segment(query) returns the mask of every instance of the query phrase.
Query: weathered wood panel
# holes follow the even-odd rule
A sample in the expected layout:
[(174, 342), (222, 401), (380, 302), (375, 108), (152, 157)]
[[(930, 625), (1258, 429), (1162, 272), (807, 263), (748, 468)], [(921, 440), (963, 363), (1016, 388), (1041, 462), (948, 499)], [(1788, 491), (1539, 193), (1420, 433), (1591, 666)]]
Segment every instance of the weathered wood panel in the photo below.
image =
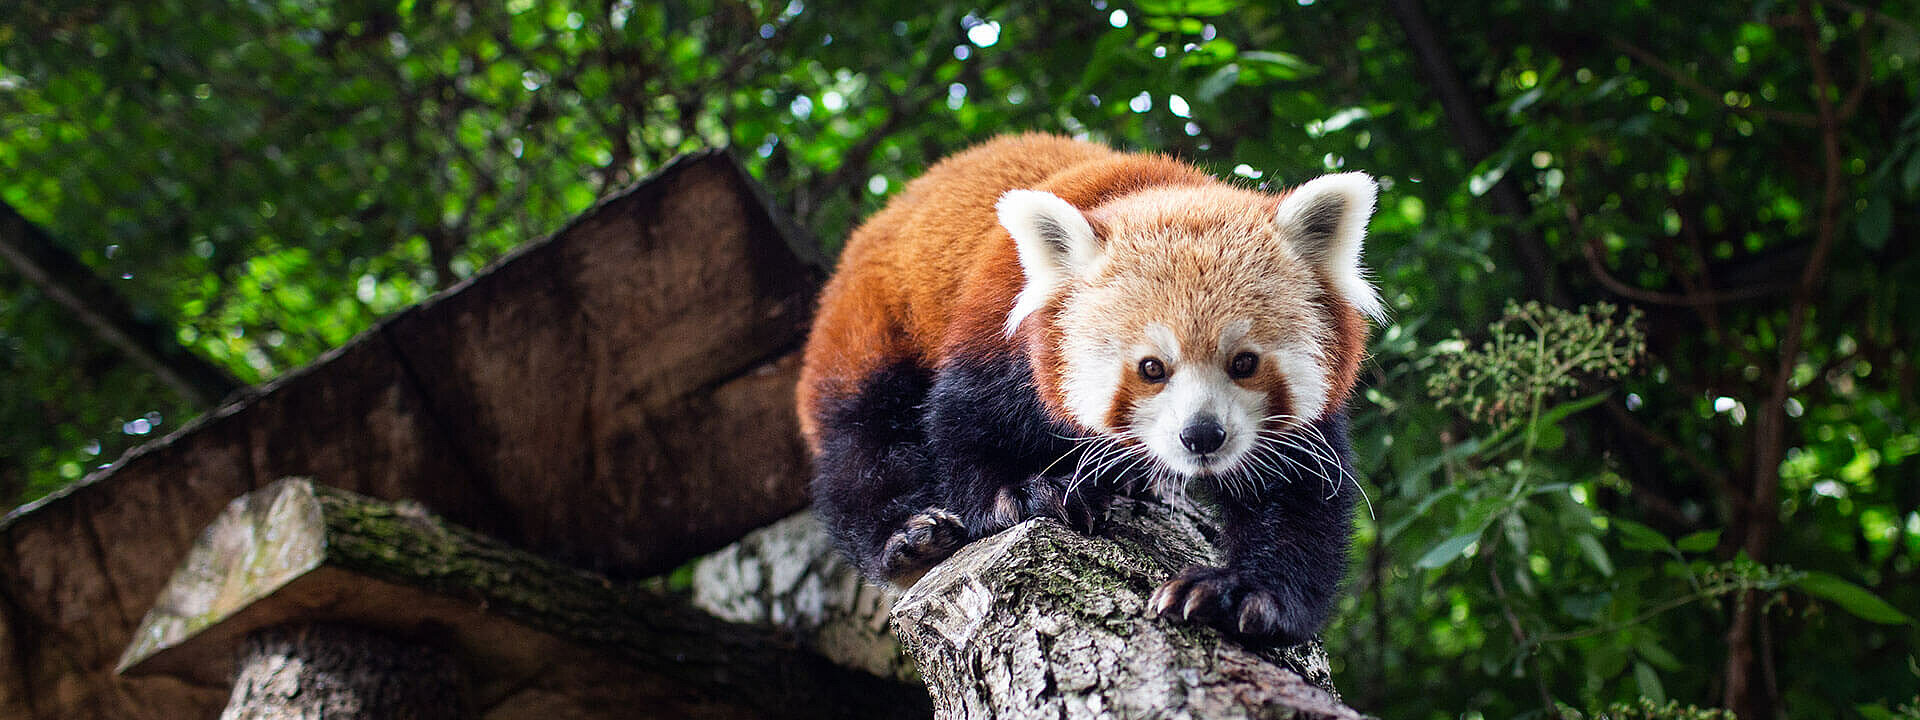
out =
[[(554, 555), (621, 575), (652, 572), (730, 541), (742, 531), (797, 508), (803, 491), (804, 459), (791, 427), (791, 377), (786, 368), (763, 368), (767, 360), (796, 347), (803, 333), (818, 276), (791, 253), (737, 170), (727, 162), (693, 162), (668, 178), (672, 192), (637, 193), (610, 202), (569, 228), (552, 252), (528, 253), (455, 293), (395, 319), (384, 331), (436, 406), (443, 429), (465, 449), (475, 473), (513, 513), (517, 528), (487, 528), (457, 514), (449, 516)], [(735, 378), (747, 387), (716, 398), (714, 389)], [(581, 532), (581, 528), (625, 529), (625, 533)]]
[(682, 160), (650, 181), (589, 211), (580, 221), (425, 305), (403, 312), (333, 353), (130, 455), (65, 492), (0, 519), (0, 717), (206, 717), (216, 711), (226, 689), (113, 679), (109, 671), (133, 627), (195, 536), (229, 501), (267, 479), (298, 474), (384, 499), (413, 498), (445, 517), (525, 548), (622, 577), (654, 574), (803, 506), (805, 458), (792, 424), (793, 363), (780, 361), (802, 338), (820, 268), (790, 248), (737, 164), (711, 153)]

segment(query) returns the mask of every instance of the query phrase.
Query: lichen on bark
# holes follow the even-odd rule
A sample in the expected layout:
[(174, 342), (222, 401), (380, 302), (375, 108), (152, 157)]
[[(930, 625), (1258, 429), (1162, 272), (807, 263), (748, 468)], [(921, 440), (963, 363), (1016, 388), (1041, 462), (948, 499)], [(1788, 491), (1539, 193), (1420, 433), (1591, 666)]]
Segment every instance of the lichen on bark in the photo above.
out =
[(1333, 693), (1325, 653), (1318, 643), (1256, 652), (1209, 629), (1150, 617), (1147, 602), (1154, 588), (1186, 563), (1212, 561), (1214, 553), (1202, 534), (1207, 519), (1201, 514), (1156, 503), (1122, 499), (1108, 515), (1109, 537), (1087, 537), (1047, 519), (1032, 520), (970, 545), (931, 571), (900, 598), (892, 613), (895, 631), (927, 680), (939, 718), (1073, 718), (1122, 717), (1189, 718), (1361, 718)]

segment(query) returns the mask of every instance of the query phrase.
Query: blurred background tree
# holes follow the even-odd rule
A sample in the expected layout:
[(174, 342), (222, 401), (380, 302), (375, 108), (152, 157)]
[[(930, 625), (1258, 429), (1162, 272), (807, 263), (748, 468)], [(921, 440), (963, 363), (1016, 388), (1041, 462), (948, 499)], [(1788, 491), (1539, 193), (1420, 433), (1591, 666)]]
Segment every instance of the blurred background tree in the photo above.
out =
[(728, 147), (771, 189), (775, 202), (831, 248), (858, 219), (941, 155), (1000, 132), (1037, 128), (1180, 155), (1245, 184), (1280, 188), (1328, 170), (1368, 170), (1383, 186), (1367, 257), (1395, 313), (1378, 335), (1357, 411), (1357, 451), (1371, 495), (1350, 595), (1329, 635), (1339, 682), (1355, 705), (1385, 717), (1705, 717), (1689, 705), (1730, 707), (1744, 717), (1915, 717), (1920, 691), (1920, 495), (1915, 364), (1920, 258), (1906, 242), (1920, 220), (1920, 5), (1913, 2), (1480, 3), (1182, 0), (880, 4), (814, 2), (360, 2), (163, 0), (115, 3), (13, 0), (0, 11), (0, 199), (19, 216), (0, 211), (0, 493), (18, 503), (43, 495), (207, 409), (219, 393), (300, 367), (388, 314), (450, 286), (689, 149)]

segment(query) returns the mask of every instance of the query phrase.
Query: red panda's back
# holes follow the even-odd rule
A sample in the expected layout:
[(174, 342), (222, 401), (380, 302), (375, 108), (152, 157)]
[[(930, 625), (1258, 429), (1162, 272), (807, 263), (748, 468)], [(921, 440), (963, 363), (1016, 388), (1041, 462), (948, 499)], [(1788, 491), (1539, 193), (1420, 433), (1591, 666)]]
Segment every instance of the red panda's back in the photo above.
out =
[[(947, 158), (913, 181), (881, 211), (854, 232), (842, 257), (841, 274), (875, 274), (888, 280), (875, 289), (894, 296), (899, 317), (915, 349), (938, 355), (956, 315), (994, 310), (1003, 317), (1019, 287), (1018, 264), (1014, 247), (998, 224), (995, 204), (1007, 190), (1035, 187), (1066, 168), (1117, 154), (1106, 148), (1049, 135), (1029, 134), (998, 139)], [(1012, 284), (1005, 308), (967, 308), (967, 284), (982, 281), (981, 274), (1000, 276), (992, 279)]]
[(999, 138), (946, 158), (911, 183), (850, 235), (834, 275), (824, 289), (806, 352), (799, 393), (803, 432), (812, 444), (817, 403), (823, 396), (848, 396), (875, 370), (906, 359), (931, 370), (950, 353), (969, 347), (986, 352), (1006, 347), (999, 331), (1023, 283), (1015, 246), (997, 221), (996, 203), (1008, 189), (1046, 189), (1084, 209), (1141, 186), (1171, 182), (1212, 182), (1195, 168), (1164, 157), (1123, 154), (1099, 145), (1035, 133)]

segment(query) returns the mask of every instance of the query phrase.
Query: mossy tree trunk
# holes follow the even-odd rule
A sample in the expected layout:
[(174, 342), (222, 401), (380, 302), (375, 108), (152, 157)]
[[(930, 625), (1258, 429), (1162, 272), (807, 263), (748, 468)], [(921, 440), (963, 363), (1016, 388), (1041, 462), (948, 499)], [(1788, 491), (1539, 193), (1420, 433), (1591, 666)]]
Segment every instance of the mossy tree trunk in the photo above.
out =
[(939, 718), (975, 718), (1360, 718), (1334, 694), (1325, 653), (1318, 642), (1287, 648), (1260, 650), (1246, 648), (1209, 629), (1150, 617), (1147, 601), (1156, 586), (1189, 563), (1216, 561), (1198, 514), (1155, 503), (1122, 500), (1109, 512), (1107, 537), (1087, 537), (1049, 520), (1033, 520), (969, 546), (928, 573), (894, 604), (892, 626), (929, 686)]

